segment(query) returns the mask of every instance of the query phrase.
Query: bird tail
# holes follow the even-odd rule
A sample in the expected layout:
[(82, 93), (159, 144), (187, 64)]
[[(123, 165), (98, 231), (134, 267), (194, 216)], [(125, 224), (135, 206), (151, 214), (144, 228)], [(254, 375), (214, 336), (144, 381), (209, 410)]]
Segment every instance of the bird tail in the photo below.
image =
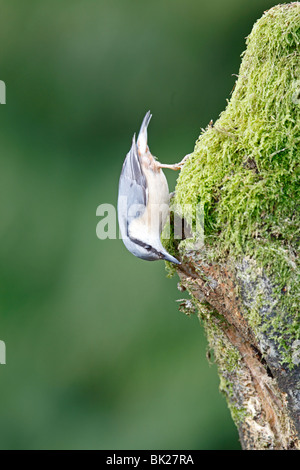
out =
[(140, 152), (142, 154), (146, 152), (147, 148), (147, 128), (150, 122), (152, 116), (150, 112), (151, 111), (148, 111), (145, 116), (142, 123), (139, 133), (137, 141), (138, 148)]

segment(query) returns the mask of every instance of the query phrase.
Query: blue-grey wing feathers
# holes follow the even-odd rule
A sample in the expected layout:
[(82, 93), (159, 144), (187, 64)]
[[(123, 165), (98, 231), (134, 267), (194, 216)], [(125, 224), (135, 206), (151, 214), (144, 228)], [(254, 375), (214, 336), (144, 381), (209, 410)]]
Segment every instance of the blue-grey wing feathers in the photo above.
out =
[(125, 159), (120, 177), (119, 188), (118, 209), (120, 229), (123, 235), (128, 235), (127, 230), (129, 225), (132, 220), (142, 215), (147, 205), (147, 182), (142, 170), (138, 155), (138, 151), (134, 135), (131, 148)]

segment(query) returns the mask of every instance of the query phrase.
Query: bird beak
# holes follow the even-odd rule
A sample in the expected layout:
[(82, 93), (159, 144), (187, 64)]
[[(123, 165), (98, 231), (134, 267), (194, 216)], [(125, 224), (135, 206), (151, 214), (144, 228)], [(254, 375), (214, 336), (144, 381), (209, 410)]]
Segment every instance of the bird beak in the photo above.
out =
[(172, 256), (168, 253), (167, 252), (163, 252), (163, 257), (164, 257), (163, 259), (165, 260), (173, 263), (179, 265), (182, 263), (180, 262), (179, 262), (176, 258)]

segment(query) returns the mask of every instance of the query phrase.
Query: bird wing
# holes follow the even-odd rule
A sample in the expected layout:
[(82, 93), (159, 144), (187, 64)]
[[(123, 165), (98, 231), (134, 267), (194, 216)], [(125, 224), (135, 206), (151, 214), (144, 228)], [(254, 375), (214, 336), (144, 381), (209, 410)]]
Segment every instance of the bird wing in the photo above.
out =
[(127, 155), (123, 165), (119, 183), (118, 206), (118, 213), (120, 229), (123, 237), (123, 235), (128, 236), (128, 226), (132, 220), (141, 216), (145, 210), (147, 203), (147, 182), (142, 170), (138, 155), (138, 151), (134, 135), (131, 148)]

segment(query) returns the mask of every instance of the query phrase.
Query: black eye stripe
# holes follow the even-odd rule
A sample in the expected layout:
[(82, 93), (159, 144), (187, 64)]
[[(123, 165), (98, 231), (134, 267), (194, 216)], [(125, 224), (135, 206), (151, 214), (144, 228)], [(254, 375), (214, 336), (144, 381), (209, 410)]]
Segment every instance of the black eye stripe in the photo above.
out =
[(154, 248), (150, 245), (143, 242), (137, 239), (130, 237), (130, 238), (133, 242), (147, 250), (147, 251), (157, 255), (160, 259), (164, 259), (164, 257), (161, 252), (160, 252)]

